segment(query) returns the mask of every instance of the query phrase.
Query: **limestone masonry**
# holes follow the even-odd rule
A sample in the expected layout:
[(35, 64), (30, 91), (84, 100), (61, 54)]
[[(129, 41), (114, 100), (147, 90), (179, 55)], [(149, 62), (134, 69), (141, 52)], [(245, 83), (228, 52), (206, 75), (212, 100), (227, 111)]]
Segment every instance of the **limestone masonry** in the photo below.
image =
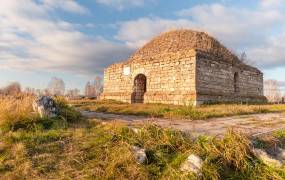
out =
[(205, 103), (226, 102), (262, 102), (266, 100), (263, 94), (263, 73), (259, 70), (243, 63), (232, 53), (216, 40), (205, 33), (188, 30), (176, 30), (168, 32), (162, 34), (152, 40), (140, 49), (126, 61), (112, 65), (105, 69), (104, 74), (104, 91), (102, 95), (103, 99), (111, 99), (131, 103), (158, 103), (187, 105), (192, 104), (196, 105)]

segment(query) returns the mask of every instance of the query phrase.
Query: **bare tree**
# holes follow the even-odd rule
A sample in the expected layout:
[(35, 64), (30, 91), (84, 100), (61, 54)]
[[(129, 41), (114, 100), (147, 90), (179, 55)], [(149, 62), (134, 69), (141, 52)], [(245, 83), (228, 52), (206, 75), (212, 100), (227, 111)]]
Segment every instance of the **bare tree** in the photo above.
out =
[(96, 76), (93, 82), (88, 81), (85, 87), (85, 96), (88, 97), (97, 97), (101, 94), (103, 90), (102, 79), (100, 76)]
[(42, 96), (42, 90), (40, 89), (36, 89), (35, 92), (36, 95), (38, 96)]
[(36, 94), (36, 89), (34, 88), (26, 87), (24, 91), (25, 94), (32, 95), (36, 95), (37, 93)]
[(247, 56), (245, 52), (242, 52), (240, 56), (240, 60), (245, 63), (247, 60)]
[(63, 96), (65, 92), (65, 84), (63, 80), (59, 78), (55, 77), (53, 77), (49, 83), (47, 89), (49, 94), (54, 95)]
[(90, 93), (90, 89), (91, 83), (88, 81), (85, 86), (85, 92), (84, 93), (86, 97), (88, 97)]
[(277, 81), (275, 80), (268, 80), (264, 82), (264, 94), (269, 102), (278, 103), (282, 101), (282, 97), (281, 93), (280, 88)]
[(94, 87), (95, 85), (96, 96), (98, 96), (103, 92), (103, 88), (102, 79), (100, 76), (96, 76), (95, 78)]
[(96, 90), (93, 84), (92, 84), (88, 81), (85, 87), (85, 96), (88, 97), (95, 97), (96, 95)]
[(21, 92), (21, 87), (20, 83), (16, 82), (14, 82), (10, 84), (2, 90), (2, 93), (6, 95), (10, 95), (12, 96), (20, 94), (22, 91)]
[(244, 63), (244, 64), (251, 65), (255, 65), (255, 62), (253, 60), (249, 59), (246, 53), (247, 52), (242, 52), (239, 57), (240, 61)]
[(78, 97), (80, 93), (80, 90), (76, 88), (74, 89), (67, 90), (66, 95), (67, 96), (73, 98)]

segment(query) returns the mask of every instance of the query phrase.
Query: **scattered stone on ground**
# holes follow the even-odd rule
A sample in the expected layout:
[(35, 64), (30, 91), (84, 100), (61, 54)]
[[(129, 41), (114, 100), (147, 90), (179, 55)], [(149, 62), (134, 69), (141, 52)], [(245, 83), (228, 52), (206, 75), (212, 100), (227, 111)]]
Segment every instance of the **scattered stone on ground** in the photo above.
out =
[(265, 164), (278, 167), (281, 167), (282, 165), (281, 161), (278, 160), (270, 156), (268, 153), (261, 149), (254, 148), (253, 151), (254, 155), (264, 162)]
[(131, 146), (133, 147), (131, 149), (134, 154), (134, 155), (136, 159), (139, 164), (143, 164), (147, 159), (147, 158), (146, 154), (145, 149), (135, 146)]
[(42, 96), (33, 102), (33, 110), (38, 113), (39, 113), (40, 117), (45, 117), (45, 116), (50, 118), (55, 117), (56, 117), (58, 112), (58, 108), (56, 106), (55, 102), (52, 97), (46, 96)]
[(203, 163), (203, 161), (199, 156), (192, 154), (189, 156), (188, 156), (187, 160), (182, 164), (181, 169), (182, 171), (187, 172), (191, 172), (197, 174), (198, 174), (202, 171), (201, 170)]

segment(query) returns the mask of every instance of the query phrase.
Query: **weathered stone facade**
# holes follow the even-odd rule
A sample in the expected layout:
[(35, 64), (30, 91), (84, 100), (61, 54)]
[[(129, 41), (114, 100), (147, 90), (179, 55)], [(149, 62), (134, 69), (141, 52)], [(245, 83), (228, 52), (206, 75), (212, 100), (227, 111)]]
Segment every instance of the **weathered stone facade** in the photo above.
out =
[(216, 40), (205, 33), (188, 30), (177, 30), (164, 33), (157, 37), (140, 49), (132, 56), (127, 61), (111, 65), (104, 72), (104, 92), (102, 96), (105, 99), (112, 99), (132, 103), (160, 103), (186, 105), (191, 104), (199, 104), (211, 102), (257, 102), (264, 101), (263, 90), (263, 76), (262, 72), (255, 68), (244, 64), (234, 55)]

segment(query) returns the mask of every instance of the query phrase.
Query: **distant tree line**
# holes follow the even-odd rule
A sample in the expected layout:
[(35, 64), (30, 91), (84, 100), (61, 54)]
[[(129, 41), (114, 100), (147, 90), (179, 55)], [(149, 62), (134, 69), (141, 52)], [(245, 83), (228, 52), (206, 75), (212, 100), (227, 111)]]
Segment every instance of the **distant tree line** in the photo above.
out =
[(16, 82), (12, 82), (14, 83), (11, 83), (7, 86), (1, 89), (0, 90), (0, 94), (5, 95), (10, 95), (14, 96), (20, 94), (22, 91), (20, 83)]
[[(71, 98), (75, 98), (81, 96), (80, 91), (79, 89), (75, 88), (66, 90), (65, 82), (60, 78), (56, 77), (53, 77), (49, 82), (47, 88), (43, 89), (37, 89), (28, 87), (24, 89), (22, 89), (21, 84), (17, 82), (10, 83), (10, 84), (5, 87), (0, 89), (0, 95), (11, 96), (15, 96), (20, 94), (24, 94), (40, 96), (46, 95), (53, 96), (65, 96)], [(94, 97), (94, 98), (99, 97), (103, 90), (103, 86), (101, 77), (97, 76), (92, 82), (88, 81), (86, 84), (85, 89), (84, 96), (89, 98)]]
[[(65, 87), (65, 83), (62, 79), (55, 77), (53, 77), (48, 84), (47, 88), (45, 89), (40, 89), (30, 88), (28, 87), (23, 90), (19, 82), (13, 82), (8, 85), (0, 90), (0, 95), (7, 95), (14, 96), (18, 95), (22, 93), (30, 95), (42, 96), (44, 95), (61, 96), (65, 96), (71, 98), (76, 98), (80, 96), (81, 96), (80, 91), (79, 89), (75, 88), (76, 89), (71, 89), (65, 90), (66, 86)], [(266, 80), (264, 83), (264, 94), (269, 102), (274, 103), (281, 103), (281, 102), (285, 103), (285, 92), (283, 95), (277, 80)], [(85, 88), (84, 96), (88, 98), (98, 98), (103, 91), (103, 85), (101, 77), (97, 76), (93, 81), (89, 81), (86, 83)]]

